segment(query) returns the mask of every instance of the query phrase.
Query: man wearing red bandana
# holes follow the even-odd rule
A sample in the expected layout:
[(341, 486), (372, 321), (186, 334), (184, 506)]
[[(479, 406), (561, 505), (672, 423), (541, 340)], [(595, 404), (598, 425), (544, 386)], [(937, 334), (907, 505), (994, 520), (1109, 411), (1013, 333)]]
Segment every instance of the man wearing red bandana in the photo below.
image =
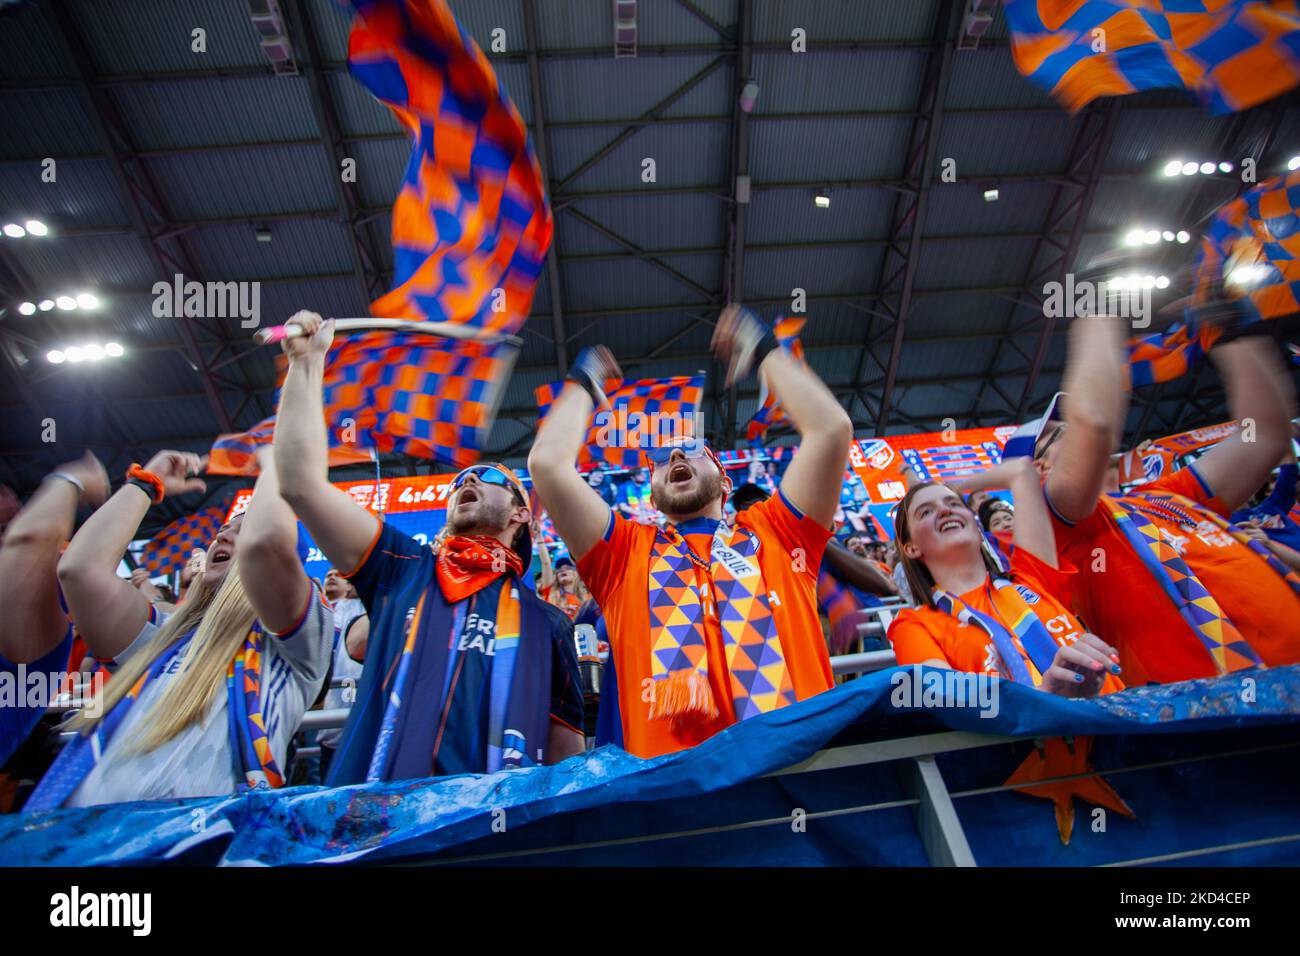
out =
[(454, 478), (445, 532), (433, 546), (424, 546), (379, 520), (327, 480), (327, 447), (321, 396), (322, 371), (334, 328), (314, 313), (300, 313), (294, 319), (309, 335), (284, 342), (289, 365), (283, 389), (274, 443), (276, 461), (282, 468), (281, 490), (328, 559), (354, 584), (371, 620), (363, 677), (331, 766), (328, 784), (487, 772), (556, 761), (584, 750), (582, 698), (571, 624), (563, 612), (540, 599), (520, 580), (531, 559), (530, 512), (526, 490), (508, 467), (483, 463), (466, 469)]
[(573, 468), (594, 410), (606, 404), (604, 385), (621, 374), (607, 348), (591, 349), (579, 357), (545, 421), (528, 460), (535, 487), (604, 616), (612, 651), (604, 674), (601, 706), (617, 707), (622, 747), (646, 758), (691, 747), (736, 722), (776, 710), (832, 687), (832, 673), (817, 614), (816, 578), (837, 506), (853, 425), (831, 393), (809, 367), (778, 344), (772, 332), (753, 313), (732, 304), (720, 316), (712, 347), (728, 372), (727, 385), (756, 369), (801, 435), (800, 447), (774, 497), (741, 513), (732, 529), (722, 518), (731, 483), (714, 451), (686, 425), (665, 441), (661, 432), (642, 445), (651, 466), (651, 503), (668, 518), (663, 527), (638, 524), (616, 514)]

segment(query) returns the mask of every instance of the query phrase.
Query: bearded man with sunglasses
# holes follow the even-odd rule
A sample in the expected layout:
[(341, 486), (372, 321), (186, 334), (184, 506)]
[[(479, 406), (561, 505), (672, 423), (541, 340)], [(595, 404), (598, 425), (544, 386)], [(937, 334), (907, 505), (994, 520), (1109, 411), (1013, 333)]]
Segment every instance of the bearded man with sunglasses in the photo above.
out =
[(755, 315), (732, 304), (722, 312), (713, 339), (714, 352), (728, 370), (727, 385), (757, 369), (801, 435), (801, 444), (775, 496), (742, 512), (730, 529), (722, 516), (732, 485), (713, 449), (684, 427), (672, 439), (644, 450), (651, 466), (651, 502), (668, 518), (663, 528), (638, 524), (614, 513), (573, 467), (594, 410), (607, 404), (603, 386), (622, 374), (607, 348), (588, 349), (576, 361), (535, 442), (528, 462), (534, 485), (604, 615), (612, 651), (603, 676), (602, 706), (616, 707), (624, 749), (646, 758), (691, 747), (730, 725), (807, 698), (832, 687), (832, 672), (817, 613), (816, 580), (838, 501), (852, 433), (852, 422), (812, 369), (779, 346), (773, 334)]
[(518, 479), (502, 464), (480, 464), (464, 470), (453, 479), (445, 530), (434, 546), (423, 545), (379, 520), (328, 481), (322, 388), (324, 360), (333, 338), (333, 323), (302, 311), (291, 319), (308, 333), (282, 344), (289, 361), (274, 437), (274, 454), (281, 476), (281, 492), (329, 560), (352, 582), (369, 614), (371, 624), (363, 676), (330, 769), (327, 785), (486, 772), (557, 761), (584, 750), (581, 686), (571, 623), (562, 611), (539, 598), (521, 579), (531, 561), (530, 512), (527, 494)]

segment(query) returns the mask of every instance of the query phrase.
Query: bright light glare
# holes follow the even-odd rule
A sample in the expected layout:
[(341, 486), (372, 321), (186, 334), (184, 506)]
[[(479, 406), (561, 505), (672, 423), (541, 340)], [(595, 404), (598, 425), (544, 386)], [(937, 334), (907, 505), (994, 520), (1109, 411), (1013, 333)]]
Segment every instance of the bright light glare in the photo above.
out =
[(1207, 175), (1215, 172), (1216, 168), (1215, 164), (1211, 162), (1205, 162), (1200, 165), (1200, 172)]
[(1178, 243), (1185, 244), (1190, 241), (1190, 235), (1187, 231), (1184, 230), (1177, 232), (1176, 239)]
[(100, 303), (98, 299), (93, 293), (81, 293), (76, 296), (76, 303), (79, 308), (88, 310), (97, 309)]
[(1157, 277), (1156, 278), (1154, 284), (1157, 289), (1167, 289), (1171, 282), (1167, 276), (1162, 275)]
[(70, 296), (65, 296), (56, 297), (55, 303), (59, 309), (66, 311), (71, 311), (77, 309), (78, 305), (77, 301)]
[(1218, 167), (1221, 172), (1226, 173), (1230, 173), (1233, 171), (1234, 167), (1233, 163), (1226, 161), (1220, 163)]
[(120, 357), (125, 354), (123, 346), (115, 342), (109, 342), (103, 347), (107, 355), (113, 357)]
[(1144, 241), (1148, 244), (1154, 244), (1160, 241), (1160, 232), (1157, 230), (1148, 230), (1144, 236)]
[(22, 302), (18, 307), (18, 311), (23, 315), (32, 315), (38, 310), (35, 304), (31, 302)]
[(1248, 286), (1253, 285), (1264, 279), (1267, 274), (1267, 269), (1260, 265), (1252, 264), (1240, 266), (1228, 273), (1225, 277), (1225, 283), (1236, 286)]
[(79, 347), (74, 346), (66, 349), (65, 354), (67, 361), (73, 363), (77, 363), (82, 361), (86, 358), (84, 351)]
[(1128, 232), (1125, 237), (1125, 244), (1131, 246), (1136, 246), (1144, 243), (1144, 232), (1140, 229), (1133, 229)]
[(64, 362), (67, 357), (63, 351), (59, 350), (51, 350), (46, 354), (47, 361), (53, 364), (60, 364)]
[(38, 306), (39, 310), (44, 312), (49, 311), (54, 308), (55, 304), (53, 300), (45, 299), (40, 301)]
[(34, 219), (26, 221), (25, 226), (28, 233), (34, 236), (44, 236), (48, 234), (48, 227), (42, 222)]
[(1167, 230), (1162, 233), (1162, 238), (1166, 241), (1174, 241), (1176, 235), (1171, 231)]
[(21, 226), (15, 223), (8, 223), (3, 226), (3, 234), (11, 238), (21, 238), (26, 235), (26, 230)]
[(1287, 168), (1292, 171), (1300, 168), (1300, 156), (1295, 156), (1288, 161)]
[(1182, 171), (1182, 161), (1174, 159), (1168, 162), (1164, 168), (1164, 174), (1169, 177), (1178, 176)]
[(106, 354), (104, 349), (101, 345), (95, 344), (90, 344), (85, 347), (84, 352), (86, 358), (91, 361), (98, 361), (103, 359)]
[(1198, 170), (1198, 164), (1194, 162), (1187, 162), (1182, 167), (1182, 174), (1188, 176), (1196, 174)]

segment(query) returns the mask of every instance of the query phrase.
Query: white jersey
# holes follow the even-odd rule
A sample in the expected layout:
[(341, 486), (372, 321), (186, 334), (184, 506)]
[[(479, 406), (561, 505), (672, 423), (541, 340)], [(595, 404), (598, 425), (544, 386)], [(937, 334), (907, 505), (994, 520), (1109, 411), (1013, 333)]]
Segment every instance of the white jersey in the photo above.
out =
[[(71, 807), (142, 800), (168, 799), (232, 794), (243, 781), (242, 769), (229, 741), (227, 690), (223, 684), (201, 723), (190, 725), (161, 747), (146, 753), (125, 753), (137, 729), (181, 667), (181, 654), (176, 655), (165, 670), (148, 682), (140, 698), (134, 702), (101, 759), (64, 805)], [(274, 758), (283, 772), (289, 743), (308, 707), (314, 702), (325, 674), (333, 635), (332, 613), (314, 584), (303, 620), (292, 631), (266, 639), (262, 666), (261, 711)], [(132, 643), (109, 667), (114, 671), (153, 639), (167, 618), (160, 614), (146, 623)]]
[[(363, 664), (354, 660), (347, 654), (346, 641), (351, 626), (367, 613), (361, 600), (353, 598), (344, 598), (335, 603), (333, 612), (334, 630), (334, 647), (332, 681), (350, 681), (348, 686), (327, 691), (323, 705), (326, 710), (349, 708), (355, 700), (363, 669)], [(320, 731), (317, 740), (323, 746), (336, 747), (342, 731), (340, 727)]]

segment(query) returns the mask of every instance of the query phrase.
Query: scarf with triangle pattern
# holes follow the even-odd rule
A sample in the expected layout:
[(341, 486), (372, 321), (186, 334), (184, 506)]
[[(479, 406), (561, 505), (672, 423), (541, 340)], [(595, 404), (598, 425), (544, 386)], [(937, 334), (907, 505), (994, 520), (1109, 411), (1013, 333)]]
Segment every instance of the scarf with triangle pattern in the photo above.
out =
[(1105, 499), (1117, 524), (1137, 555), (1188, 626), (1201, 642), (1219, 674), (1264, 665), (1258, 655), (1175, 548), (1161, 536), (1160, 530), (1145, 511), (1149, 509), (1191, 527), (1207, 520), (1257, 553), (1300, 594), (1300, 579), (1260, 545), (1232, 528), (1217, 514), (1184, 497), (1167, 492), (1143, 494), (1139, 491), (1128, 496), (1107, 495)]
[(650, 556), (648, 589), (650, 626), (651, 674), (655, 683), (650, 718), (671, 720), (674, 727), (718, 717), (719, 711), (709, 683), (709, 662), (704, 629), (706, 616), (719, 621), (725, 652), (725, 662), (736, 719), (741, 720), (794, 703), (795, 694), (778, 635), (768, 592), (757, 559), (759, 540), (753, 531), (740, 525), (730, 530), (720, 521), (713, 535), (709, 562), (699, 557), (679, 529), (669, 523), (656, 533)]

